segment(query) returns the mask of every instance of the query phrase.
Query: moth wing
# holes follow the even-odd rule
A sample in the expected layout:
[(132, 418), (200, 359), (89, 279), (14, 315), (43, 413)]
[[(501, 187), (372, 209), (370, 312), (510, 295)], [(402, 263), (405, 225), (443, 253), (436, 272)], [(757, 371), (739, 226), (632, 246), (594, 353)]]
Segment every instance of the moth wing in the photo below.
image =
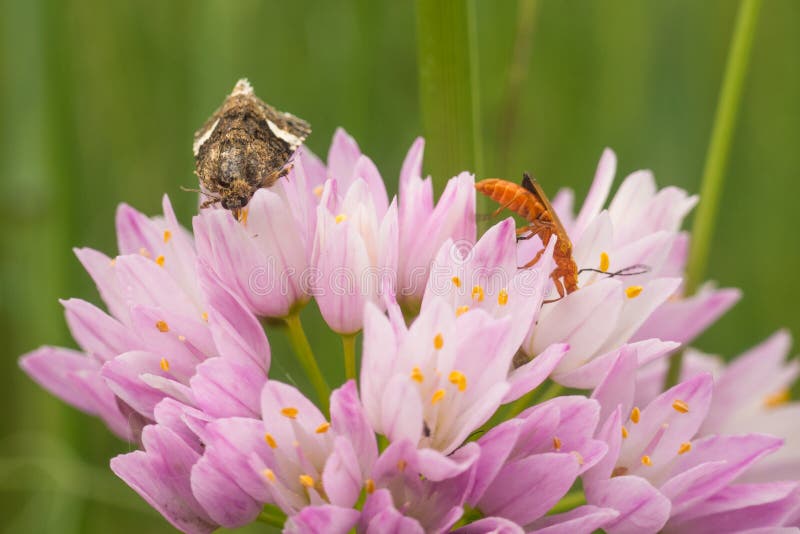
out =
[(547, 196), (537, 181), (528, 174), (524, 173), (521, 186), (536, 197), (550, 214), (556, 226), (558, 235), (564, 238), (568, 238), (566, 231), (557, 214), (553, 208)]
[(292, 153), (302, 144), (311, 132), (311, 128), (309, 123), (289, 113), (279, 111), (266, 104), (262, 104), (267, 123), (272, 133), (277, 137), (289, 145), (289, 149)]

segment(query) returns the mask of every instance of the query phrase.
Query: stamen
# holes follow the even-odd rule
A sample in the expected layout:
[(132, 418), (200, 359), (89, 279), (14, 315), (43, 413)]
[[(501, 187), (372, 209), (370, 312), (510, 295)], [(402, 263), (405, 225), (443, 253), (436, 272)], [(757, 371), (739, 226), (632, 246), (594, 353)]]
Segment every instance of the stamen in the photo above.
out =
[(347, 220), (347, 215), (345, 214), (340, 214), (335, 217), (335, 223), (337, 223), (338, 224)]
[(680, 446), (678, 450), (678, 454), (681, 455), (691, 450), (692, 446), (690, 442), (685, 442), (680, 445)]
[(453, 276), (451, 280), (455, 287), (461, 287), (461, 282), (459, 277), (457, 276)]
[(286, 407), (282, 409), (280, 413), (286, 417), (292, 419), (296, 419), (297, 416), (299, 412), (297, 408), (293, 407)]
[(322, 197), (321, 196), (323, 192), (324, 188), (322, 185), (317, 185), (313, 190), (313, 194), (318, 197)]
[(249, 209), (245, 208), (242, 208), (239, 215), (239, 220), (242, 224), (242, 225), (246, 226), (248, 218), (249, 213)]
[(788, 388), (784, 388), (774, 393), (766, 396), (763, 401), (765, 408), (775, 408), (782, 405), (787, 403), (791, 398), (790, 390)]
[(397, 463), (397, 469), (399, 472), (403, 472), (407, 466), (407, 462), (403, 459), (400, 459)]
[(424, 376), (421, 371), (419, 367), (414, 367), (412, 370), (411, 375), (411, 379), (420, 383), (424, 382)]
[(157, 321), (155, 325), (158, 330), (163, 333), (169, 332), (169, 327), (168, 325), (165, 321), (161, 320)]
[(310, 476), (306, 474), (302, 474), (298, 477), (301, 484), (302, 485), (307, 488), (312, 488), (314, 485), (314, 479)]
[(621, 429), (622, 438), (624, 439), (628, 437), (629, 433), (626, 427), (622, 426)]
[(164, 230), (163, 235), (163, 239), (164, 243), (168, 243), (172, 236), (172, 234), (170, 230)]
[(155, 261), (159, 266), (163, 267), (165, 262), (165, 258), (163, 255), (159, 255), (156, 259)]
[(201, 317), (203, 321), (208, 322), (209, 318), (209, 316), (207, 312), (205, 310), (203, 313), (202, 311)]
[(600, 257), (599, 271), (600, 270), (607, 273), (608, 270), (610, 265), (610, 261), (608, 253), (604, 252), (601, 252)]
[(116, 265), (116, 258), (111, 258), (109, 262), (110, 266), (113, 267)]
[(559, 451), (561, 450), (561, 446), (562, 444), (560, 439), (556, 436), (554, 436), (553, 439), (553, 447), (555, 451)]
[(441, 333), (437, 333), (434, 338), (434, 347), (436, 350), (440, 350), (443, 346), (444, 341)]
[(483, 301), (484, 297), (484, 292), (483, 288), (479, 285), (475, 285), (472, 290), (472, 294), (471, 295), (473, 300), (475, 300), (479, 302)]
[(629, 286), (625, 291), (627, 298), (631, 299), (635, 298), (641, 294), (643, 290), (643, 286)]
[(467, 387), (467, 380), (465, 375), (459, 371), (454, 370), (450, 373), (448, 378), (451, 383), (457, 386), (459, 391), (464, 391)]
[(375, 490), (375, 484), (373, 480), (371, 479), (366, 479), (364, 484), (366, 493), (368, 494), (372, 494)]
[(672, 403), (673, 410), (674, 409), (680, 413), (684, 414), (689, 412), (689, 407), (687, 403), (681, 400), (677, 399)]
[(186, 337), (182, 335), (180, 335), (179, 334), (178, 339), (180, 342), (184, 342), (186, 341)]
[(638, 407), (634, 407), (631, 412), (630, 416), (630, 420), (635, 424), (639, 423), (641, 413), (639, 408)]
[(470, 310), (469, 306), (465, 305), (461, 306), (456, 309), (456, 317), (458, 317)]
[(274, 449), (277, 448), (277, 443), (274, 438), (270, 433), (266, 433), (264, 437), (265, 441), (270, 447)]
[(641, 458), (641, 463), (646, 466), (650, 466), (652, 465), (652, 461), (649, 455), (643, 455)]
[(445, 390), (443, 389), (439, 389), (434, 392), (434, 393), (432, 397), (431, 404), (435, 404), (444, 398), (445, 394)]
[(577, 461), (579, 466), (582, 466), (584, 463), (584, 457), (577, 451), (570, 451), (570, 455), (571, 454), (575, 457)]
[(320, 424), (315, 430), (316, 433), (321, 434), (326, 433), (329, 429), (331, 425), (327, 422), (323, 422), (325, 423)]
[(145, 257), (150, 258), (151, 256), (150, 252), (145, 248), (143, 247), (139, 249), (139, 254)]
[(164, 372), (168, 372), (170, 367), (168, 360), (166, 358), (162, 357), (160, 361), (160, 367)]
[(267, 468), (265, 468), (262, 472), (265, 478), (271, 482), (275, 482), (276, 478), (274, 473), (271, 469)]
[(507, 303), (509, 298), (508, 293), (505, 289), (501, 289), (498, 295), (498, 304), (501, 306), (505, 306)]

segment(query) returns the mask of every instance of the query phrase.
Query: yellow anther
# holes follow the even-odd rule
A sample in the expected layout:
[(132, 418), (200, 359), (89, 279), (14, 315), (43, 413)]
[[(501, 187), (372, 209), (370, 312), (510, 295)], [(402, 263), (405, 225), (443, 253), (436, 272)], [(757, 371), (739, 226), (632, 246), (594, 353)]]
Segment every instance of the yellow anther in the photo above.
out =
[(475, 285), (472, 290), (472, 291), (471, 295), (473, 300), (475, 300), (479, 302), (483, 301), (484, 297), (484, 292), (483, 288), (479, 285)]
[(641, 463), (646, 466), (650, 466), (652, 465), (652, 461), (649, 455), (643, 455), (641, 458)]
[(163, 255), (159, 255), (156, 259), (155, 261), (159, 266), (163, 267), (165, 262), (165, 258)]
[(457, 386), (459, 391), (464, 391), (467, 387), (467, 381), (466, 377), (463, 373), (453, 370), (455, 371), (451, 371), (448, 378), (451, 383)]
[(277, 447), (277, 443), (274, 438), (270, 433), (266, 433), (264, 437), (265, 442), (273, 449)]
[(158, 330), (163, 333), (165, 333), (169, 331), (169, 327), (167, 323), (165, 321), (161, 320), (157, 321), (155, 325)]
[(347, 215), (345, 214), (340, 214), (335, 217), (335, 221), (337, 224), (343, 222), (347, 220)]
[(297, 416), (299, 412), (297, 408), (293, 407), (288, 407), (281, 409), (280, 413), (286, 417), (291, 419), (295, 419)]
[(626, 295), (629, 299), (633, 299), (641, 294), (643, 290), (643, 286), (629, 286), (625, 291)]
[(434, 393), (432, 397), (431, 404), (435, 404), (444, 398), (445, 394), (445, 390), (443, 389), (439, 389), (434, 392)]
[(110, 259), (109, 264), (112, 268), (113, 267), (116, 265), (116, 258), (112, 258), (114, 259)]
[(689, 412), (689, 407), (687, 403), (681, 400), (677, 399), (672, 403), (673, 410), (674, 409), (680, 413), (684, 413), (684, 414)]
[(315, 429), (315, 433), (321, 434), (325, 433), (329, 430), (330, 426), (331, 426), (329, 422), (325, 422), (321, 424)]
[(151, 256), (150, 252), (145, 248), (143, 247), (139, 249), (139, 254), (145, 257), (150, 258)]
[(313, 194), (318, 197), (322, 197), (321, 196), (323, 192), (324, 188), (322, 185), (317, 185), (313, 190)]
[(262, 472), (265, 478), (271, 482), (275, 482), (276, 478), (274, 473), (271, 469), (267, 468), (265, 468)]
[(639, 408), (638, 407), (634, 407), (631, 412), (630, 417), (630, 419), (634, 424), (638, 424), (640, 417), (641, 413)]
[(585, 460), (584, 459), (580, 452), (576, 451), (570, 451), (570, 455), (571, 454), (575, 457), (577, 461), (579, 466), (583, 465)]
[(437, 333), (434, 338), (433, 344), (434, 344), (434, 349), (439, 350), (443, 347), (444, 341), (443, 337), (441, 333)]
[(206, 311), (202, 312), (201, 317), (203, 321), (208, 322), (209, 318), (208, 312), (204, 312)]
[(464, 306), (459, 306), (456, 310), (456, 316), (458, 317), (464, 314), (465, 313), (470, 309), (468, 305), (462, 305)]
[(509, 298), (508, 293), (505, 289), (501, 289), (498, 295), (498, 304), (501, 306), (505, 306), (507, 303)]
[(367, 494), (372, 494), (375, 490), (375, 484), (373, 480), (371, 479), (366, 479), (364, 484), (365, 490)]
[(777, 392), (766, 396), (763, 401), (764, 406), (767, 408), (774, 408), (780, 406), (789, 402), (791, 398), (790, 394), (790, 390), (787, 388), (783, 388)]
[(186, 337), (182, 335), (180, 335), (179, 334), (178, 339), (180, 342), (184, 342), (186, 341)]
[(561, 446), (562, 444), (560, 439), (556, 436), (554, 436), (553, 439), (553, 448), (556, 452), (561, 450)]
[(626, 427), (622, 426), (621, 429), (622, 438), (624, 439), (628, 437), (629, 433)]
[(452, 283), (457, 287), (461, 287), (461, 281), (459, 277), (457, 276), (453, 276), (451, 279)]
[(600, 258), (599, 270), (606, 272), (608, 271), (610, 265), (610, 261), (609, 256), (606, 252), (602, 252), (601, 251)]
[(250, 211), (246, 208), (245, 208), (241, 210), (239, 214), (238, 219), (242, 224), (246, 226), (248, 218), (249, 212)]
[(164, 243), (168, 243), (172, 236), (172, 234), (170, 230), (164, 230), (163, 235), (163, 239)]
[(302, 474), (298, 477), (301, 484), (302, 485), (307, 488), (312, 488), (314, 485), (314, 479), (310, 476), (306, 474)]
[(397, 463), (397, 469), (399, 472), (403, 472), (406, 468), (407, 467), (407, 463), (404, 459), (400, 459)]
[(165, 372), (169, 371), (170, 366), (169, 363), (167, 359), (162, 357), (160, 361), (160, 368)]
[(692, 446), (690, 442), (685, 442), (680, 445), (680, 446), (678, 450), (678, 454), (681, 455), (691, 450)]
[(414, 367), (412, 370), (411, 375), (411, 379), (420, 383), (424, 382), (424, 376), (421, 371), (419, 367)]

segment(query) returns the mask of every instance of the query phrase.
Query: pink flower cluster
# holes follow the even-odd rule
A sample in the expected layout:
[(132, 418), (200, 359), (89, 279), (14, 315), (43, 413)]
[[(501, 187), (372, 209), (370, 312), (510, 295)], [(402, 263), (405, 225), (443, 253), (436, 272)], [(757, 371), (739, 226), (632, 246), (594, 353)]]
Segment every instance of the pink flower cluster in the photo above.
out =
[[(451, 179), (435, 204), (431, 179), (422, 177), (423, 140), (414, 141), (401, 170), (398, 196), (390, 199), (378, 168), (341, 129), (335, 135), (326, 165), (301, 148), (288, 175), (274, 187), (256, 192), (241, 222), (224, 209), (204, 209), (194, 217), (192, 234), (179, 225), (166, 196), (163, 217), (149, 218), (123, 204), (116, 213), (119, 254), (112, 258), (87, 248), (75, 252), (97, 285), (107, 311), (79, 299), (64, 300), (68, 325), (81, 351), (46, 346), (22, 357), (21, 366), (34, 380), (69, 404), (103, 419), (112, 431), (139, 449), (111, 459), (111, 469), (179, 530), (198, 534), (260, 520), (283, 525), (285, 532), (313, 533), (456, 532), (466, 533), (715, 532), (790, 532), (800, 527), (800, 404), (790, 402), (789, 389), (800, 371), (796, 362), (786, 363), (790, 338), (782, 331), (727, 366), (720, 359), (688, 350), (680, 383), (664, 391), (667, 356), (682, 348), (738, 300), (738, 290), (706, 287), (686, 297), (681, 289), (689, 236), (679, 228), (697, 199), (674, 187), (659, 189), (647, 170), (628, 175), (606, 209), (617, 161), (610, 149), (603, 153), (592, 187), (578, 214), (573, 216), (571, 191), (561, 191), (552, 202), (571, 239), (580, 273), (578, 290), (557, 301), (551, 278), (555, 242), (517, 241), (513, 218), (501, 220), (477, 239), (474, 177), (466, 172)], [(360, 374), (332, 391), (328, 410), (316, 406), (304, 392), (270, 375), (271, 349), (260, 320), (291, 321), (312, 298), (333, 332), (363, 337)], [(518, 268), (543, 249), (541, 260), (531, 269)], [(647, 265), (633, 274), (613, 275), (632, 265)], [(575, 390), (571, 395), (546, 394), (567, 386)]]

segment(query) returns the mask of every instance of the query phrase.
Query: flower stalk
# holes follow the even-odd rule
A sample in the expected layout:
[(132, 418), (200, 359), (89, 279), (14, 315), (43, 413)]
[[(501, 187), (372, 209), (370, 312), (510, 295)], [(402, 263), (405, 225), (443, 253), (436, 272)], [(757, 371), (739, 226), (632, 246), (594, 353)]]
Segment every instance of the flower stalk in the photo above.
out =
[(356, 340), (357, 334), (343, 334), (341, 336), (343, 349), (345, 372), (346, 379), (357, 379), (356, 354)]
[[(692, 230), (692, 237), (686, 276), (686, 292), (688, 296), (695, 292), (703, 280), (708, 263), (711, 241), (714, 231), (727, 163), (751, 52), (762, 0), (743, 0), (740, 4), (731, 43), (710, 140), (701, 183), (700, 200)], [(667, 382), (667, 388), (677, 383), (682, 363), (682, 353), (678, 353), (671, 359)]]
[(307, 337), (303, 328), (298, 314), (294, 313), (287, 316), (284, 320), (287, 326), (290, 343), (298, 359), (303, 367), (317, 394), (323, 411), (327, 412), (330, 393), (330, 388), (325, 379), (318, 365)]

